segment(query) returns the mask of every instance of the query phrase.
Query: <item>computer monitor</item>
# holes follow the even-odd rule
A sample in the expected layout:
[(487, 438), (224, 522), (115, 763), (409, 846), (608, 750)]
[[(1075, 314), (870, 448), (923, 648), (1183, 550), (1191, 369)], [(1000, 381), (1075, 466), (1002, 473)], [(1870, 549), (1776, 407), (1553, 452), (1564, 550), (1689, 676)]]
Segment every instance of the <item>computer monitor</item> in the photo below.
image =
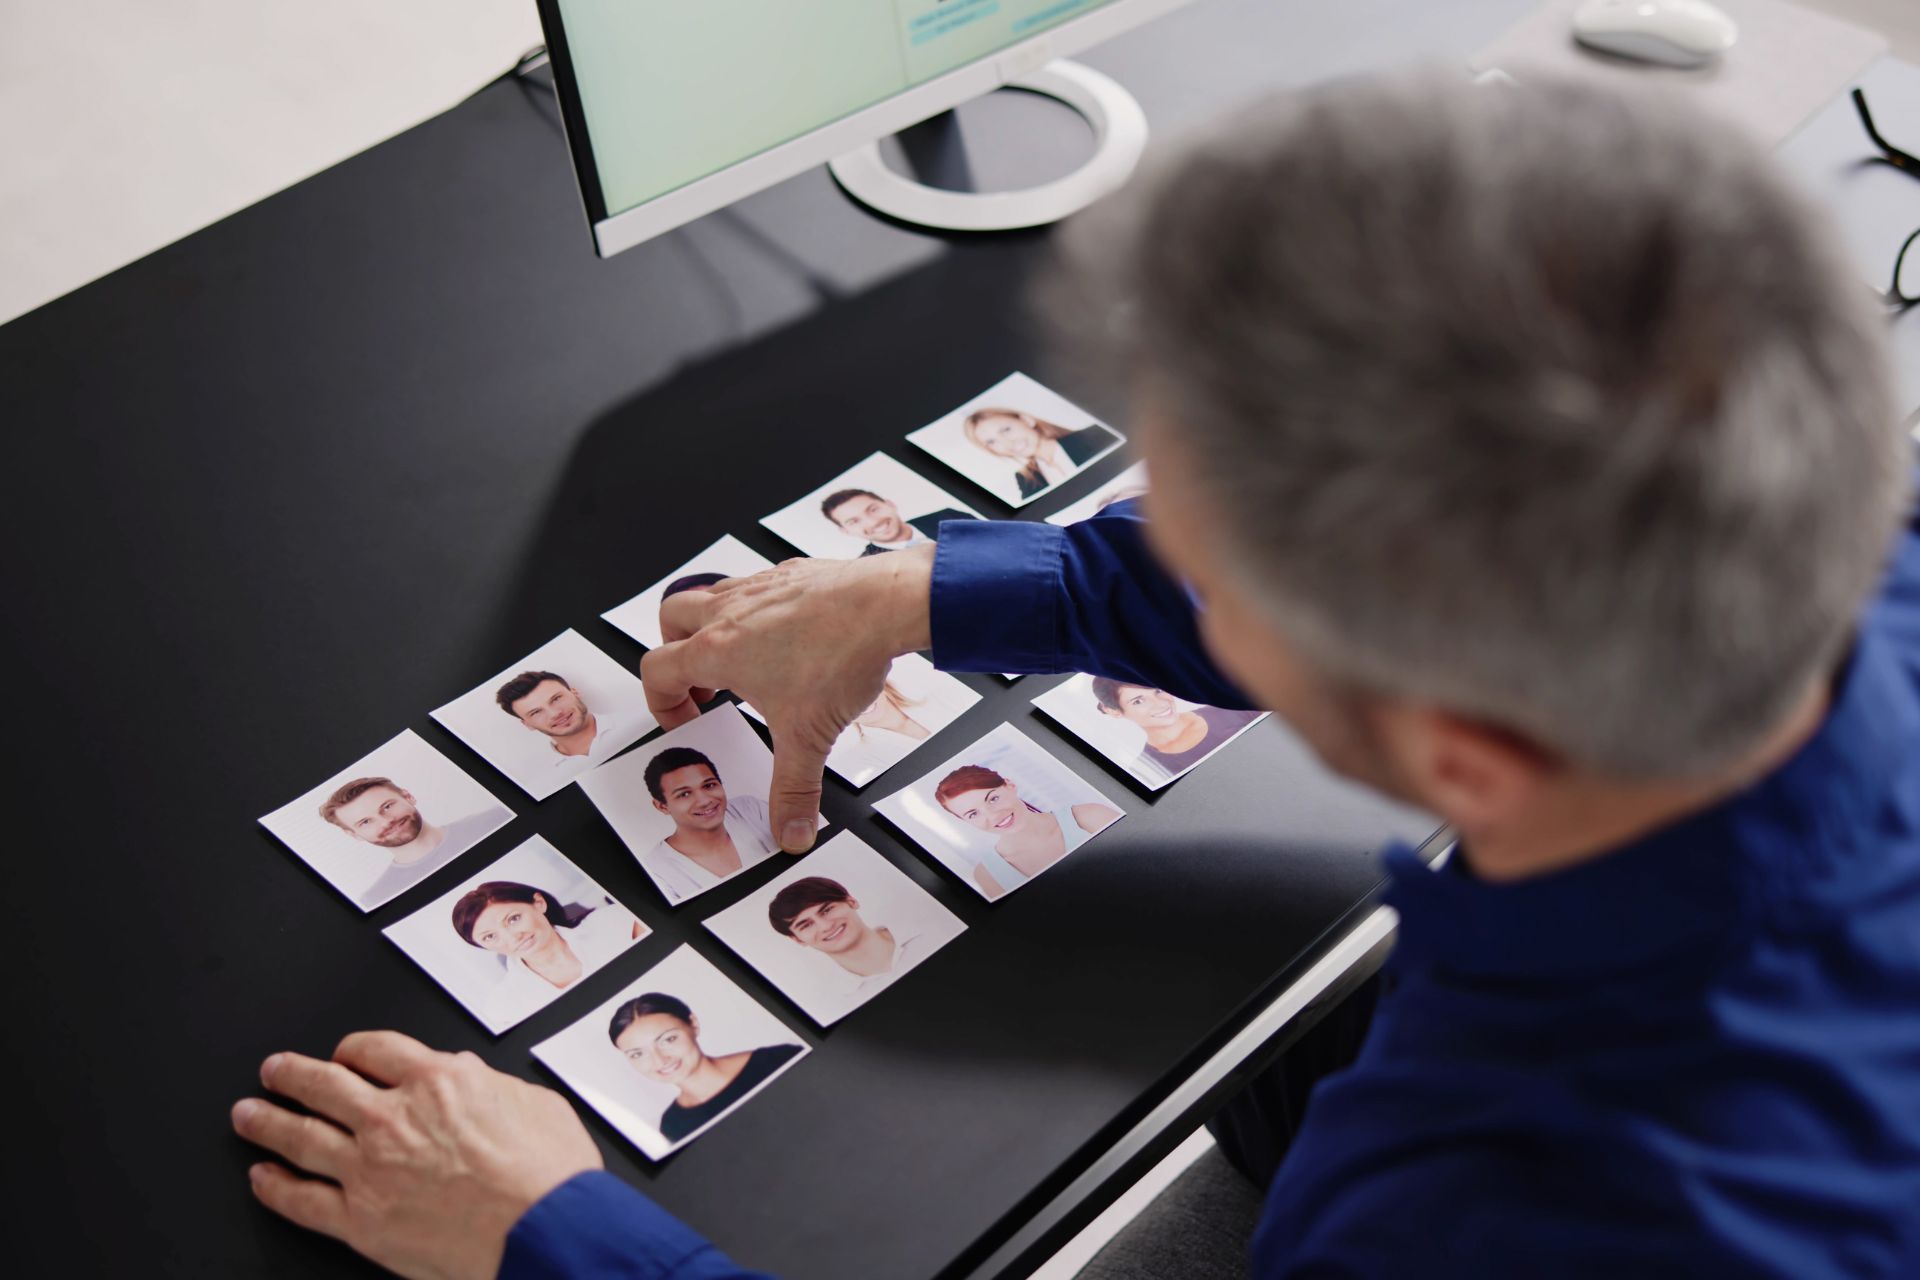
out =
[[(1104, 76), (1059, 60), (1190, 1), (1172, 0), (538, 0), (570, 148), (598, 253), (609, 256), (828, 160), (837, 178), (860, 198), (906, 220), (973, 229), (1036, 224), (1063, 215), (1123, 181), (1145, 143), (1145, 122), (1133, 100)], [(1087, 168), (1034, 192), (973, 195), (914, 188), (880, 165), (877, 140), (1009, 83), (1058, 96), (1090, 118), (1102, 143)]]

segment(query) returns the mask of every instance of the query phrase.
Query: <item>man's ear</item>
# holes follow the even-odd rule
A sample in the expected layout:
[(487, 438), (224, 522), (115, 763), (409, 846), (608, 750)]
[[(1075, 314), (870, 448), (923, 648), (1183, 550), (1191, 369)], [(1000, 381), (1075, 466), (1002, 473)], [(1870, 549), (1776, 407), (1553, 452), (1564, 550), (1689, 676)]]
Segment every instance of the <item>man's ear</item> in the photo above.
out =
[(844, 900), (849, 909), (857, 912), (860, 908), (860, 902), (855, 898), (850, 897)]
[(664, 802), (650, 799), (650, 802), (656, 810), (663, 814), (669, 814), (670, 810)]
[(1114, 717), (1121, 717), (1122, 713), (1117, 709), (1109, 707), (1103, 703), (1096, 703), (1097, 710), (1103, 715)]
[(1565, 769), (1558, 755), (1505, 726), (1431, 707), (1401, 707), (1388, 713), (1387, 735), (1400, 770), (1416, 800), (1465, 833), (1501, 826), (1529, 808), (1541, 791)]
[(405, 801), (411, 805), (416, 803), (414, 798), (411, 792), (403, 788), (398, 788), (398, 793)]

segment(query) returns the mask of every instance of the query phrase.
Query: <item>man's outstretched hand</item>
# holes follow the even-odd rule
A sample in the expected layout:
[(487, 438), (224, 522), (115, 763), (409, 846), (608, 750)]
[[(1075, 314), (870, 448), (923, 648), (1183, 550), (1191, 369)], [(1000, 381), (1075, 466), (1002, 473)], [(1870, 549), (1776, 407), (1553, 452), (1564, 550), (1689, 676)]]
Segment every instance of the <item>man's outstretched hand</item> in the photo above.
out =
[(825, 756), (841, 732), (880, 696), (892, 658), (930, 645), (928, 613), (934, 547), (928, 546), (847, 561), (794, 559), (765, 572), (670, 596), (662, 604), (663, 645), (646, 653), (640, 666), (650, 708), (669, 729), (697, 716), (700, 703), (727, 688), (764, 714), (773, 738), (774, 772), (769, 800), (774, 831), (787, 853), (810, 849), (816, 833)]
[(231, 1111), (235, 1132), (288, 1161), (256, 1163), (250, 1171), (253, 1192), (265, 1206), (300, 1225), (336, 1238), (401, 1276), (439, 1280), (490, 1280), (499, 1270), (508, 1234), (527, 1209), (574, 1174), (603, 1167), (599, 1152), (569, 1104), (556, 1093), (495, 1071), (471, 1053), (443, 1054), (394, 1031), (349, 1034), (327, 1062), (293, 1053), (275, 1054), (261, 1066), (265, 1088), (302, 1105), (305, 1116), (259, 1098), (243, 1099)]

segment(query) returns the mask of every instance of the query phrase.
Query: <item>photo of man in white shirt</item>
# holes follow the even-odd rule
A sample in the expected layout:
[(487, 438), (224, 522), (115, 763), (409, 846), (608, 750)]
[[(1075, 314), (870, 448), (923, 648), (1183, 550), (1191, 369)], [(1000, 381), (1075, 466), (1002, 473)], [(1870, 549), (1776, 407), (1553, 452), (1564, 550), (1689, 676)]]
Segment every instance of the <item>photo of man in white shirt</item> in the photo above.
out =
[(547, 737), (556, 768), (572, 771), (601, 762), (625, 744), (626, 735), (610, 730), (587, 704), (585, 698), (565, 677), (549, 671), (522, 671), (501, 685), (494, 696), (501, 709), (526, 727)]
[(830, 961), (838, 975), (835, 986), (849, 998), (849, 1007), (863, 1000), (921, 961), (935, 945), (918, 929), (871, 925), (860, 913), (860, 903), (841, 882), (821, 876), (807, 876), (786, 885), (774, 897), (768, 908), (769, 922), (775, 931)]
[(655, 809), (675, 821), (674, 831), (639, 857), (643, 867), (674, 904), (714, 886), (776, 852), (780, 846), (771, 833), (769, 808), (764, 800), (748, 794), (730, 798), (718, 770), (708, 756), (694, 748), (676, 746), (661, 751), (647, 765), (643, 778)]
[(321, 818), (356, 841), (384, 852), (389, 864), (367, 888), (354, 895), (357, 903), (367, 909), (387, 901), (422, 880), (510, 820), (512, 814), (499, 804), (437, 825), (422, 812), (411, 792), (384, 775), (353, 778), (337, 787), (319, 807)]
[(829, 838), (800, 862), (706, 920), (710, 930), (818, 1024), (831, 1025), (894, 986), (896, 981), (963, 933), (966, 925), (926, 888), (849, 831)]

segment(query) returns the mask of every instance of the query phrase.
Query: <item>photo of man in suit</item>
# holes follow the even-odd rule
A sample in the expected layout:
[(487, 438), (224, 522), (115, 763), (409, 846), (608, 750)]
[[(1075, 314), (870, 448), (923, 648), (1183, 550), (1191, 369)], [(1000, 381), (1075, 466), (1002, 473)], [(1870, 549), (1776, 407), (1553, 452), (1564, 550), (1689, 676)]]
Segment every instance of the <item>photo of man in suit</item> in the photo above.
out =
[(896, 503), (865, 489), (849, 488), (836, 491), (823, 500), (821, 510), (827, 520), (843, 533), (867, 540), (862, 557), (935, 542), (939, 525), (945, 520), (978, 518), (950, 507), (912, 518), (903, 518)]

